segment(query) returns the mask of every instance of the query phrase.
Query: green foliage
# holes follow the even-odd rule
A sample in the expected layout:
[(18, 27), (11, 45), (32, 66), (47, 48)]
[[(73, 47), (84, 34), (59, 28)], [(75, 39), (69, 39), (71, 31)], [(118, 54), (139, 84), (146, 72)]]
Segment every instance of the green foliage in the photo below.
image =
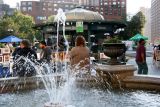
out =
[[(34, 23), (33, 19), (32, 17), (27, 15), (23, 15), (21, 12), (15, 11), (13, 15), (9, 16), (5, 15), (5, 16), (1, 18), (0, 23), (0, 36), (1, 38), (8, 35), (14, 35), (18, 37), (28, 39), (32, 41), (34, 37), (35, 33), (36, 35), (36, 30), (35, 32), (33, 28), (32, 30), (32, 27)], [(10, 32), (8, 31), (8, 29), (12, 29), (14, 31)]]
[(111, 37), (113, 38), (109, 38), (105, 40), (104, 39), (104, 43), (122, 43), (120, 39), (117, 37)]
[(50, 17), (49, 15), (47, 22), (54, 22), (55, 16), (56, 15), (51, 15)]
[(2, 43), (0, 43), (0, 48), (4, 48), (6, 46)]
[(142, 12), (139, 12), (131, 18), (131, 20), (126, 22), (127, 26), (125, 29), (126, 30), (119, 35), (122, 35), (124, 40), (127, 40), (138, 33), (142, 34), (142, 30), (144, 26), (146, 21), (145, 22), (145, 17)]

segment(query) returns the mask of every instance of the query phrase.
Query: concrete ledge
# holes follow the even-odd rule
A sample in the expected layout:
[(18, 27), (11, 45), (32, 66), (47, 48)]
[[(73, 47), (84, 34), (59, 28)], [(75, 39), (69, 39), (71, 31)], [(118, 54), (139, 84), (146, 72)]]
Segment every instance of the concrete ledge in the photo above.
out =
[(124, 88), (130, 89), (134, 89), (147, 90), (153, 90), (160, 91), (160, 77), (152, 76), (148, 76), (144, 75), (140, 76), (136, 75), (138, 76), (131, 76), (127, 77), (122, 81)]
[(124, 72), (124, 73), (130, 71), (134, 71), (138, 69), (133, 65), (126, 64), (128, 65), (98, 65), (95, 67), (97, 71), (99, 71), (108, 72), (112, 74), (113, 73), (114, 74), (118, 74)]
[[(44, 85), (41, 78), (42, 78), (41, 76), (37, 75), (38, 76), (28, 77), (16, 77), (4, 78), (0, 78), (0, 93), (15, 92), (13, 91), (26, 90), (39, 88), (43, 88), (44, 86)], [(43, 75), (44, 78), (46, 78), (50, 76), (54, 78), (55, 77), (57, 77), (58, 79), (57, 83), (59, 80), (60, 82), (60, 78), (59, 77), (63, 76), (60, 74), (58, 75), (57, 76), (55, 75)]]
[[(134, 57), (135, 59), (136, 55), (136, 51), (126, 51), (126, 54), (124, 54), (128, 57)], [(153, 52), (151, 51), (146, 51), (146, 56), (148, 57), (152, 57), (153, 56)]]
[[(0, 78), (0, 94), (2, 93), (15, 92), (15, 91), (30, 90), (40, 88), (44, 88), (44, 85), (42, 80), (42, 76), (38, 75), (37, 76), (29, 77), (16, 77), (4, 78)], [(86, 77), (79, 78), (76, 78), (75, 83), (76, 81), (76, 86), (80, 86), (78, 87), (84, 86), (82, 87), (87, 86), (91, 86), (91, 87), (96, 85), (96, 81), (94, 77), (90, 76)], [(57, 82), (65, 82), (65, 79), (63, 78), (64, 74), (56, 74), (58, 75), (52, 74), (54, 75), (43, 75), (43, 78), (50, 78), (52, 79), (57, 78)], [(48, 82), (50, 82), (49, 80)]]

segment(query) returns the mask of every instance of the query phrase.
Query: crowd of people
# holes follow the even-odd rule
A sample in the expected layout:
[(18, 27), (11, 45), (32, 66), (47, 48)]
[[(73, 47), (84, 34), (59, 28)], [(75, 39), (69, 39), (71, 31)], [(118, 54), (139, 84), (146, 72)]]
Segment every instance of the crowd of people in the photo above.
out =
[(30, 42), (27, 40), (22, 40), (20, 44), (20, 47), (17, 47), (13, 53), (12, 55), (13, 55), (14, 64), (13, 65), (13, 74), (16, 76), (31, 76), (36, 75), (36, 71), (34, 67), (31, 63), (25, 61), (25, 57), (26, 58), (35, 63), (41, 63), (43, 62), (50, 63), (51, 57), (52, 52), (50, 48), (45, 45), (47, 44), (43, 41), (40, 42), (40, 46), (39, 46), (42, 50), (40, 54), (40, 58), (38, 61), (37, 56), (37, 55), (36, 51), (32, 49)]
[[(32, 63), (39, 64), (43, 63), (50, 64), (52, 60), (52, 51), (53, 53), (52, 47), (48, 46), (47, 45), (45, 41), (41, 41), (39, 44), (40, 49), (41, 47), (40, 58), (38, 59), (36, 51), (32, 48), (31, 43), (27, 40), (23, 40), (20, 42), (20, 46), (16, 47), (12, 54), (13, 58), (13, 76), (18, 76), (22, 77), (27, 76), (27, 77), (36, 75), (36, 70), (34, 66)], [(86, 42), (83, 36), (77, 36), (75, 43), (75, 47), (72, 48), (69, 54), (70, 58), (70, 63), (73, 68), (74, 66), (78, 64), (81, 67), (85, 67), (83, 66), (89, 65), (89, 48), (86, 47)], [(26, 61), (26, 59), (28, 59), (33, 63)]]
[[(16, 48), (13, 53), (12, 52), (14, 62), (13, 67), (13, 73), (17, 76), (23, 77), (24, 76), (31, 76), (36, 75), (36, 71), (34, 66), (32, 64), (26, 63), (24, 58), (27, 58), (34, 63), (38, 64), (45, 63), (49, 64), (52, 62), (53, 56), (52, 57), (53, 48), (49, 46), (48, 47), (45, 41), (43, 41), (39, 42), (39, 47), (41, 48), (40, 57), (39, 59), (38, 59), (36, 51), (31, 45), (29, 41), (27, 40), (22, 40), (19, 47)], [(86, 46), (86, 42), (85, 38), (81, 35), (79, 37), (78, 35), (75, 41), (75, 47), (72, 48), (69, 53), (70, 59), (70, 63), (73, 68), (78, 66), (81, 68), (86, 67), (88, 70), (90, 66), (90, 51), (88, 47)], [(146, 54), (145, 41), (144, 39), (140, 39), (138, 43), (138, 46), (136, 52), (136, 56), (135, 60), (138, 66), (138, 74), (148, 74), (148, 67), (146, 61)], [(65, 47), (64, 45), (63, 47)], [(18, 63), (17, 61), (18, 59)]]

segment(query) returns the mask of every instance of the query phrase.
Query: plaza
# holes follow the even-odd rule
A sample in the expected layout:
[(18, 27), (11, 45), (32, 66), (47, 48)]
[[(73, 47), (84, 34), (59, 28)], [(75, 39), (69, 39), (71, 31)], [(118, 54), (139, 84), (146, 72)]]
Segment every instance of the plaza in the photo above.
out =
[[(95, 9), (100, 8), (99, 12), (93, 10), (85, 9), (90, 7), (81, 5), (87, 3), (91, 3), (84, 0), (80, 2), (81, 6), (74, 7), (75, 4), (64, 2), (62, 6), (67, 7), (64, 9), (55, 9), (57, 12), (56, 16), (52, 16), (52, 21), (41, 21), (47, 19), (50, 13), (47, 11), (52, 10), (51, 6), (58, 7), (62, 3), (48, 0), (48, 1), (40, 0), (42, 1), (22, 1), (21, 9), (23, 14), (30, 14), (35, 13), (34, 7), (37, 3), (37, 14), (42, 15), (46, 12), (46, 16), (35, 16), (31, 21), (31, 17), (25, 16), (17, 12), (10, 16), (6, 15), (2, 20), (2, 26), (7, 26), (7, 31), (3, 34), (13, 34), (20, 38), (15, 40), (12, 35), (12, 39), (1, 39), (0, 41), (2, 46), (0, 56), (1, 60), (0, 71), (0, 107), (125, 107), (146, 107), (151, 106), (156, 107), (160, 106), (159, 98), (160, 84), (160, 66), (159, 68), (160, 61), (158, 60), (153, 61), (153, 57), (155, 54), (155, 50), (158, 51), (158, 46), (153, 46), (148, 39), (148, 37), (142, 36), (143, 26), (138, 26), (145, 24), (145, 18), (141, 12), (139, 12), (129, 21), (125, 19), (126, 4), (126, 0), (122, 1), (114, 1), (108, 2), (101, 0), (99, 6)], [(138, 68), (136, 61), (137, 52), (139, 44), (138, 44), (142, 37), (147, 41), (145, 47), (146, 62), (148, 67), (148, 74), (137, 74)], [(14, 42), (18, 43), (21, 46), (16, 46), (11, 49), (9, 44)], [(5, 24), (6, 19), (10, 21), (10, 26)], [(17, 25), (18, 21), (19, 26), (12, 28), (13, 25)], [(78, 63), (71, 63), (78, 59)], [(68, 10), (71, 6), (74, 8)], [(138, 35), (136, 39), (133, 36)], [(14, 52), (18, 52), (16, 54), (12, 55)], [(55, 11), (51, 13), (55, 15)], [(137, 15), (141, 20), (137, 19)], [(36, 23), (32, 23), (33, 19)], [(139, 27), (135, 28), (134, 29), (135, 25)], [(92, 4), (96, 3), (98, 2), (92, 2)], [(132, 22), (136, 19), (135, 23)], [(32, 48), (30, 45), (32, 42)], [(4, 43), (7, 46), (3, 46)], [(27, 51), (23, 50), (27, 48)], [(73, 49), (77, 49), (74, 52)]]

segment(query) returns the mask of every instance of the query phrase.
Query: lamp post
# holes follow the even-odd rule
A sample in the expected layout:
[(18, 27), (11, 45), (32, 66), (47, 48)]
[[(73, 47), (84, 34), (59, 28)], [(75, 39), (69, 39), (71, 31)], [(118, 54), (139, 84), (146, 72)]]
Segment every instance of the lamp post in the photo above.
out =
[(13, 31), (14, 30), (10, 28), (7, 30), (9, 33), (9, 35), (11, 35)]

